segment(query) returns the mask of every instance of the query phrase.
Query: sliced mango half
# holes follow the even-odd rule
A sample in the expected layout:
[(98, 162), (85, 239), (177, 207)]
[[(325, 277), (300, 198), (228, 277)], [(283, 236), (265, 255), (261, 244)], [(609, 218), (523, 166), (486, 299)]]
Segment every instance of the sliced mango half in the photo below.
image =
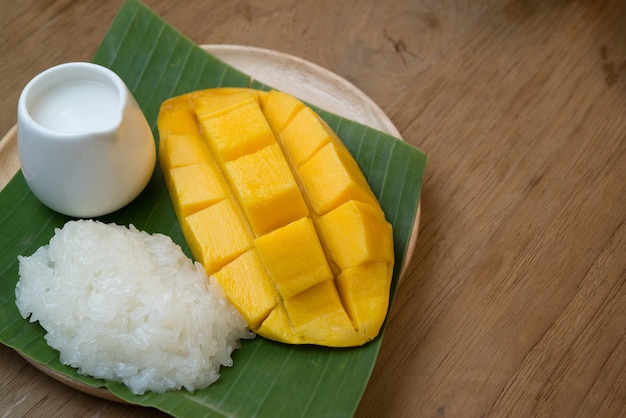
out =
[(387, 313), (394, 258), (392, 229), (358, 165), (335, 132), (310, 108), (294, 97), (279, 91), (267, 92), (243, 88), (218, 88), (197, 91), (169, 99), (162, 104), (158, 118), (160, 162), (167, 188), (183, 233), (193, 255), (220, 284), (228, 298), (242, 314), (253, 331), (266, 338), (289, 344), (310, 344), (338, 347), (360, 346), (378, 336)]

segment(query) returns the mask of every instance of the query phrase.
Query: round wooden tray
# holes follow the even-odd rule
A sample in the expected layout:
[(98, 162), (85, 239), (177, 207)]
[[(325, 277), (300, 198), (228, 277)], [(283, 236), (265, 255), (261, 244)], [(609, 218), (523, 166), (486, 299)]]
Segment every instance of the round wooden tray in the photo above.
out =
[[(346, 80), (331, 72), (317, 65), (297, 57), (275, 51), (253, 47), (233, 45), (203, 45), (202, 48), (232, 66), (249, 75), (254, 79), (265, 84), (293, 95), (309, 103), (346, 118), (353, 120), (401, 139), (400, 133), (382, 110), (365, 94)], [(0, 190), (4, 188), (19, 169), (19, 158), (17, 150), (17, 130), (14, 125), (0, 141)], [(95, 388), (61, 374), (29, 358), (23, 357), (44, 373), (60, 382), (83, 392), (111, 401), (124, 402), (104, 388)], [(402, 279), (413, 254), (419, 227), (420, 210), (418, 206), (404, 265), (400, 277)]]

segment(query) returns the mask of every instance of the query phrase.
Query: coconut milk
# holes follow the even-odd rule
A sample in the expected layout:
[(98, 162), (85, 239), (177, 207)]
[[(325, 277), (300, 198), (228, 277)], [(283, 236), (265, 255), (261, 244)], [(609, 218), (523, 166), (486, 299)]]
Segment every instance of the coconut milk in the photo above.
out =
[(60, 83), (43, 92), (35, 102), (30, 110), (32, 118), (40, 125), (55, 132), (66, 134), (80, 134), (110, 130), (119, 123), (120, 111), (120, 98), (114, 87), (100, 82), (88, 80), (80, 80)]

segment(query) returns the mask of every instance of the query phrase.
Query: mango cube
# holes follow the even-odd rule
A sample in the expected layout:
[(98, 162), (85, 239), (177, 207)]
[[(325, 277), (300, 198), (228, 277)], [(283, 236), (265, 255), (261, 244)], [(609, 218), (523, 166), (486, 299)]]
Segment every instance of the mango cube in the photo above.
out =
[(202, 109), (199, 109), (198, 118), (203, 130), (204, 135), (218, 160), (222, 162), (227, 162), (256, 151), (266, 146), (276, 143), (274, 135), (261, 110), (257, 101), (250, 97), (220, 112), (213, 112), (201, 113)]
[(180, 134), (189, 134), (198, 132), (198, 124), (195, 111), (187, 96), (183, 95), (169, 99), (162, 104), (160, 110), (157, 125), (160, 135), (165, 136)]
[(207, 207), (229, 196), (230, 194), (229, 186), (222, 176), (216, 164), (212, 162), (197, 164), (173, 168), (168, 177), (169, 187), (179, 196), (175, 203), (175, 211), (184, 217)]
[(304, 106), (302, 102), (290, 95), (279, 91), (273, 90), (269, 92), (263, 107), (263, 112), (269, 124), (275, 133), (280, 133), (283, 129)]
[(228, 298), (240, 311), (252, 329), (257, 329), (261, 323), (280, 302), (280, 298), (265, 270), (256, 250), (250, 249), (225, 266), (214, 274), (216, 279), (226, 294)]
[(390, 290), (392, 274), (391, 264), (386, 262), (379, 262), (360, 265), (356, 267), (346, 269), (336, 278), (336, 284), (344, 306), (349, 316), (357, 327), (357, 332), (368, 340), (376, 336), (385, 319), (389, 303), (388, 295)]
[(160, 153), (162, 164), (172, 169), (189, 165), (213, 161), (207, 142), (200, 135), (190, 134), (171, 134), (167, 139), (160, 142)]
[(259, 103), (259, 95), (260, 91), (244, 88), (223, 88), (219, 89), (207, 89), (189, 93), (189, 100), (195, 109), (195, 113), (200, 117), (206, 118), (216, 114), (225, 112), (238, 105), (242, 102), (248, 99), (252, 99)]
[[(372, 261), (382, 261), (389, 262), (393, 261), (393, 254), (392, 227), (385, 219), (382, 211), (377, 207), (359, 201), (351, 200), (322, 216), (317, 221), (321, 239), (331, 258), (342, 270)], [(352, 245), (346, 245), (345, 239), (348, 235), (352, 240)]]
[(159, 144), (161, 164), (168, 168), (162, 171), (167, 176), (169, 169), (208, 161), (212, 159), (208, 145), (200, 133), (194, 109), (185, 95), (168, 100), (162, 105), (157, 123), (161, 139)]
[(225, 163), (225, 171), (253, 230), (257, 236), (264, 234), (298, 219), (308, 215), (308, 209), (293, 175), (278, 145), (274, 144), (263, 148), (258, 151)]
[(315, 343), (323, 343), (338, 347), (354, 345), (357, 334), (350, 319), (343, 306), (336, 288), (332, 279), (322, 282), (290, 298), (285, 300), (284, 304), (294, 329), (300, 335), (307, 341)]
[(252, 247), (252, 238), (239, 209), (231, 197), (184, 218), (182, 224), (183, 232), (195, 258), (201, 262), (208, 274), (212, 274), (244, 252)]
[(357, 200), (370, 203), (374, 205), (378, 205), (377, 199), (369, 187), (366, 180), (355, 161), (343, 146), (330, 142), (317, 152), (299, 168), (299, 172), (303, 187), (313, 210), (316, 214), (321, 215), (350, 200)]
[(259, 327), (256, 332), (260, 335), (262, 335), (269, 339), (280, 341), (290, 344), (301, 344), (306, 342), (301, 335), (294, 330), (285, 306), (281, 304), (271, 311), (271, 312)]
[(341, 141), (338, 137), (316, 113), (311, 109), (307, 107), (303, 107), (280, 132), (279, 139), (292, 162), (297, 168), (301, 165), (326, 144), (332, 141)]
[(287, 299), (300, 292), (320, 282), (334, 278), (332, 274), (311, 218), (302, 218), (296, 221), (275, 230), (258, 238), (254, 242), (261, 259), (280, 294), (283, 299)]

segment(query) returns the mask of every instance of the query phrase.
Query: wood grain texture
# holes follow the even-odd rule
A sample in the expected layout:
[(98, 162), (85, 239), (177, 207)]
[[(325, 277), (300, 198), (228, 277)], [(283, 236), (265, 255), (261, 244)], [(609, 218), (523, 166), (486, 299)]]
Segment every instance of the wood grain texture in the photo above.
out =
[[(626, 43), (626, 3), (619, 0), (391, 1), (187, 1), (145, 0), (146, 4), (198, 44), (234, 44), (256, 46), (292, 54), (316, 63), (344, 77), (372, 98), (390, 117), (405, 140), (428, 152), (429, 160), (422, 197), (421, 230), (408, 276), (399, 287), (378, 362), (356, 416), (361, 417), (481, 417), (485, 416), (618, 417), (626, 415)], [(1, 1), (0, 131), (4, 135), (15, 123), (17, 99), (24, 85), (38, 72), (61, 62), (90, 59), (123, 1)], [(62, 385), (36, 370), (8, 348), (0, 346), (0, 416), (159, 416), (157, 412), (99, 400)]]

